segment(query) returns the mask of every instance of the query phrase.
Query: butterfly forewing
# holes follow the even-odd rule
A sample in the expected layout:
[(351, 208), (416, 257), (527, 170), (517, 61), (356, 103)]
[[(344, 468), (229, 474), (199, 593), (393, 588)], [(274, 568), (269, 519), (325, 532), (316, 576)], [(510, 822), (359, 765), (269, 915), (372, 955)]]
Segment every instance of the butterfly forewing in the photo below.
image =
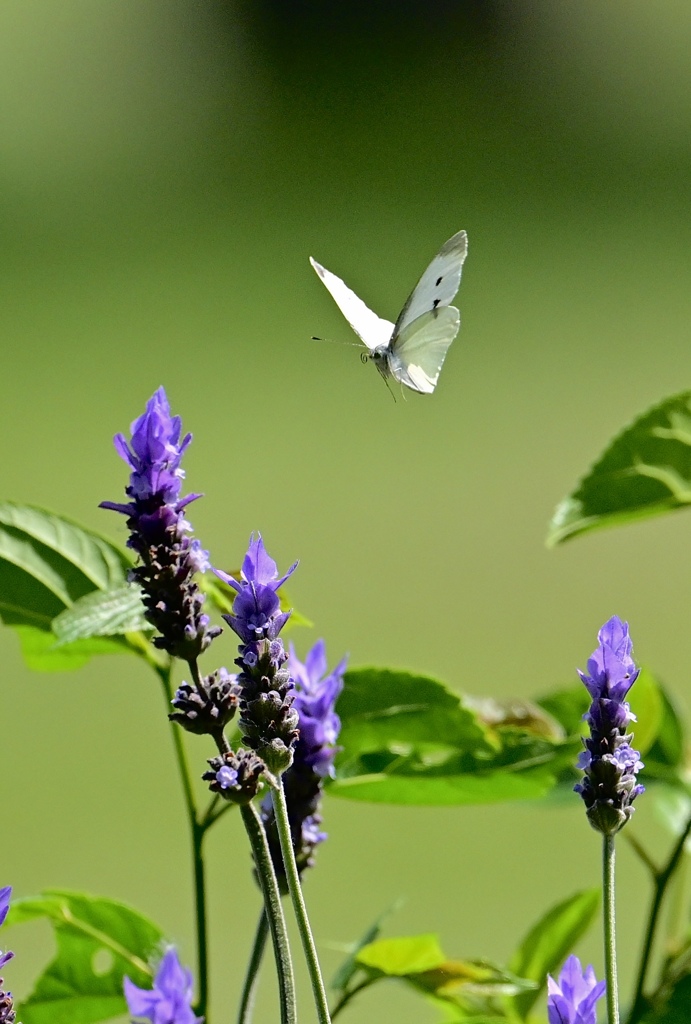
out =
[(467, 236), (465, 231), (459, 231), (444, 244), (425, 271), (407, 301), (395, 325), (392, 347), (396, 348), (399, 336), (407, 326), (429, 311), (449, 306), (453, 300), (459, 288), (463, 263), (467, 254)]
[(421, 393), (432, 393), (436, 386), (447, 352), (460, 327), (460, 313), (455, 307), (445, 306), (425, 313), (404, 327), (388, 356), (388, 363), (392, 376), (401, 383)]
[(343, 314), (355, 332), (371, 351), (381, 346), (388, 346), (393, 334), (394, 324), (377, 316), (341, 279), (310, 258), (310, 263), (327, 288)]

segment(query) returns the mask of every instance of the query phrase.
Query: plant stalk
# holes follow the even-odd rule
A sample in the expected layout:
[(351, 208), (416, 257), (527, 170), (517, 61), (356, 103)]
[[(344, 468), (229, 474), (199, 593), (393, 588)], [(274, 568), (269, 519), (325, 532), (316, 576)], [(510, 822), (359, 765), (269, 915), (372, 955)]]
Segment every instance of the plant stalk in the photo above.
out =
[(258, 877), (264, 898), (265, 911), (271, 931), (278, 977), (281, 1008), (281, 1024), (297, 1024), (297, 1017), (293, 969), (285, 920), (277, 881), (263, 825), (254, 804), (250, 803), (241, 807), (242, 818), (249, 837)]
[(606, 992), (606, 999), (609, 1024), (619, 1024), (615, 921), (615, 856), (614, 835), (603, 835), (603, 901), (605, 972), (607, 985)]
[[(209, 1024), (208, 1007), (209, 992), (208, 971), (208, 937), (205, 874), (205, 866), (203, 856), (203, 840), (206, 829), (199, 822), (189, 766), (181, 730), (176, 723), (170, 722), (178, 771), (182, 787), (192, 846), (192, 855), (194, 882), (197, 958), (198, 999), (194, 1011), (200, 1016), (204, 1016), (206, 1024)], [(171, 676), (171, 666), (155, 667), (162, 684), (168, 712), (173, 695)]]
[(319, 1024), (331, 1024), (325, 988), (314, 941), (308, 917), (293, 848), (288, 811), (282, 778), (270, 780), (274, 811), (286, 876), (310, 977)]
[(632, 1008), (628, 1024), (636, 1024), (642, 1018), (645, 1008), (644, 988), (653, 947), (660, 913), (668, 885), (678, 865), (691, 831), (691, 815), (683, 831), (676, 842), (669, 859), (664, 868), (656, 870), (648, 858), (647, 862), (653, 878), (653, 894), (641, 956)]
[(238, 1024), (251, 1024), (253, 1013), (259, 976), (269, 930), (269, 925), (266, 912), (263, 908), (258, 921), (253, 945), (244, 983), (238, 1017)]

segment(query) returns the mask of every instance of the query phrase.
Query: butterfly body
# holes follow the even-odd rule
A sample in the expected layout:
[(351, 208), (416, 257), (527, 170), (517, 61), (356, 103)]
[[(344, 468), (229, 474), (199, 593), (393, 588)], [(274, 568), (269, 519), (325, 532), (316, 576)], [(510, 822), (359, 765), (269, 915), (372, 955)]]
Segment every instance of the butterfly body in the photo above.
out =
[(384, 379), (391, 377), (412, 390), (422, 393), (432, 393), (435, 389), (446, 354), (460, 327), (460, 312), (451, 305), (460, 284), (462, 267), (467, 253), (467, 235), (461, 230), (445, 243), (426, 269), (404, 306), (395, 324), (377, 316), (336, 276), (312, 259), (311, 263), (355, 332), (369, 351), (362, 356), (373, 361)]

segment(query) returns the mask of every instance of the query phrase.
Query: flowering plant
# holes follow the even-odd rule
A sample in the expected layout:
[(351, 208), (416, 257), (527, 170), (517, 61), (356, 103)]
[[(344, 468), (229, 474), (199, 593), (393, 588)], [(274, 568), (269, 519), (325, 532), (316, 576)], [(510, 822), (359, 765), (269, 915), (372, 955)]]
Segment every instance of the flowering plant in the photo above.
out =
[[(661, 684), (636, 666), (628, 624), (614, 615), (599, 629), (597, 646), (575, 688), (509, 704), (462, 696), (427, 675), (383, 668), (347, 668), (348, 658), (330, 662), (325, 641), (318, 638), (302, 659), (284, 634), (297, 620), (284, 591), (298, 564), (281, 573), (259, 532), (252, 534), (243, 555), (235, 537), (225, 566), (241, 564), (239, 571), (223, 569), (194, 535), (186, 510), (201, 494), (182, 495), (183, 458), (191, 442), (160, 387), (132, 425), (130, 440), (117, 433), (114, 447), (130, 469), (123, 502), (103, 501), (100, 506), (126, 516), (127, 549), (46, 510), (6, 503), (0, 507), (0, 540), (17, 570), (0, 583), (0, 595), (22, 629), (35, 629), (50, 577), (54, 599), (43, 632), (43, 668), (60, 668), (105, 653), (124, 653), (142, 660), (164, 691), (165, 710), (159, 722), (169, 728), (190, 841), (195, 947), (192, 970), (162, 928), (134, 909), (111, 899), (56, 889), (10, 902), (10, 887), (0, 889), (0, 926), (45, 916), (55, 928), (59, 951), (18, 1007), (0, 980), (0, 1023), (88, 1024), (122, 1015), (152, 1024), (197, 1024), (230, 1017), (212, 998), (212, 963), (245, 958), (248, 966), (236, 1000), (238, 1024), (251, 1024), (269, 939), (278, 985), (277, 1017), (285, 1024), (310, 1019), (295, 981), (296, 943), (286, 923), (287, 908), (294, 917), (320, 1024), (367, 1005), (362, 992), (395, 978), (454, 1022), (518, 1024), (545, 1010), (550, 1024), (596, 1024), (600, 997), (605, 997), (609, 1024), (619, 1022), (614, 886), (615, 837), (632, 835), (634, 803), (644, 791), (639, 772), (654, 786), (684, 792), (683, 723)], [(320, 964), (324, 935), (314, 937), (303, 886), (317, 866), (317, 850), (326, 841), (330, 799), (337, 797), (371, 803), (428, 806), (543, 799), (552, 792), (575, 790), (603, 844), (602, 914), (604, 937), (601, 980), (571, 952), (600, 911), (600, 890), (584, 886), (538, 916), (504, 966), (477, 957), (449, 958), (434, 935), (382, 936), (385, 914), (351, 948), (328, 989)], [(691, 816), (686, 815), (665, 865), (655, 866), (637, 836), (630, 843), (652, 874), (654, 891), (633, 992), (625, 1001), (627, 1023), (666, 1024), (680, 1007), (688, 1007), (689, 942), (670, 946), (659, 977), (649, 986), (651, 954), (660, 930), (660, 911), (691, 834)], [(243, 822), (256, 886), (257, 921), (253, 932), (238, 920), (232, 950), (210, 955), (206, 836), (231, 811)], [(642, 731), (632, 708), (641, 689), (660, 712)], [(232, 851), (232, 873), (240, 870), (244, 860)], [(96, 958), (106, 951), (109, 968), (97, 969)], [(14, 954), (0, 951), (3, 969)]]

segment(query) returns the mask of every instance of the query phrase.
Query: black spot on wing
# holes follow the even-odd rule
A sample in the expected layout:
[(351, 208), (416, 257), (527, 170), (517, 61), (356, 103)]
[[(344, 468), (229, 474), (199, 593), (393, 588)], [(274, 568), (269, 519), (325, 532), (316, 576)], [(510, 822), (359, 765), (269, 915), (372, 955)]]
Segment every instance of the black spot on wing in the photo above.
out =
[(435, 286), (438, 287), (441, 283), (443, 279), (443, 276), (440, 276), (436, 281)]
[(440, 301), (438, 298), (433, 301), (433, 308), (432, 306), (433, 311), (436, 310), (440, 302)]

